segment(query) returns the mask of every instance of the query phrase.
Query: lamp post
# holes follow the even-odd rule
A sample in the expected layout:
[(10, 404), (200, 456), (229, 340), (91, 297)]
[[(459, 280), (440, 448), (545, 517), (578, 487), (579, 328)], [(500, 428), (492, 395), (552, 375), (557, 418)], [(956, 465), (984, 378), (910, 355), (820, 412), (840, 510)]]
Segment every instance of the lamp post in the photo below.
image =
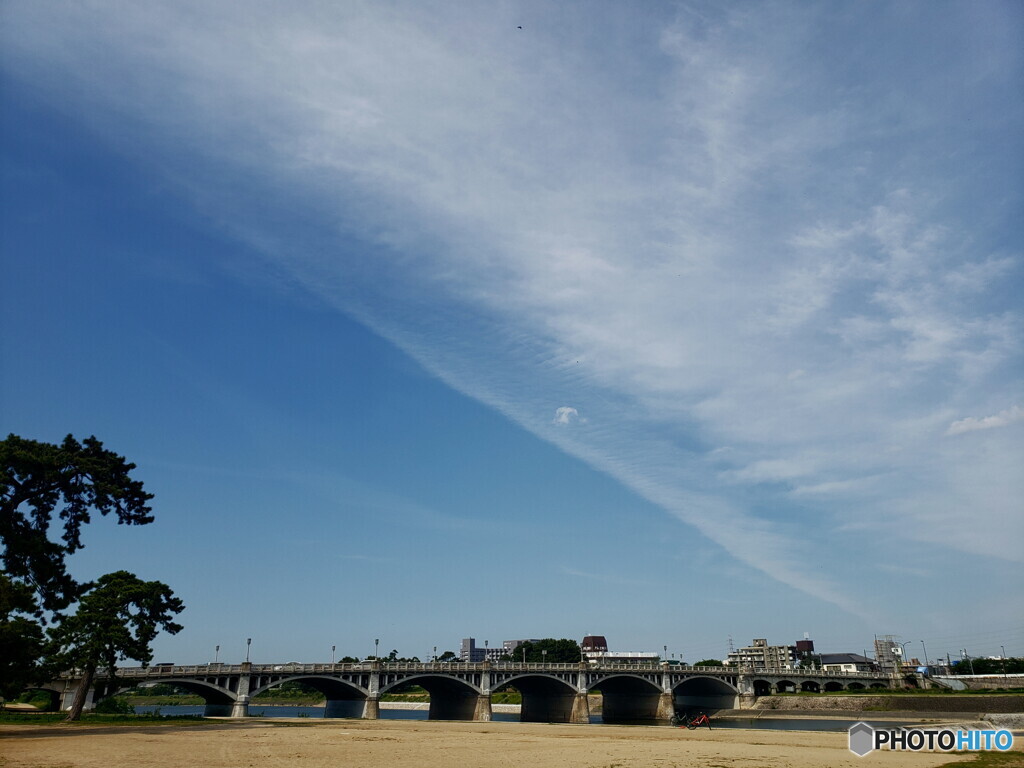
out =
[(522, 650), (523, 658), (523, 663), (525, 666), (526, 662), (526, 647), (524, 642)]
[(1008, 679), (1006, 668), (1006, 662), (1007, 660), (1004, 646), (1001, 645), (1002, 663), (1003, 670), (1004, 674), (1004, 680)]
[(484, 642), (485, 646), (485, 654), (484, 661), (489, 661), (488, 649), (489, 645), (489, 640), (485, 640)]
[(374, 660), (379, 663), (379, 654), (378, 650), (379, 646), (379, 638), (375, 638), (374, 642), (375, 644)]
[(542, 652), (542, 660), (545, 665), (546, 665), (546, 657), (548, 652), (547, 649), (543, 649)]
[(433, 648), (433, 660), (436, 664), (437, 660), (437, 648), (435, 645)]
[(663, 645), (663, 651), (664, 651), (662, 659), (663, 661), (667, 661), (668, 659), (667, 645)]
[(336, 660), (336, 645), (332, 645), (332, 666), (336, 663), (335, 658)]
[(923, 640), (919, 641), (921, 642), (924, 654), (925, 660), (925, 667), (930, 666), (927, 652), (925, 644)]
[(247, 644), (246, 659), (246, 663), (248, 664), (250, 660), (250, 656), (251, 638), (247, 638), (246, 642)]
[(215, 664), (220, 662), (219, 661), (219, 653), (220, 645), (216, 645), (215, 648)]
[(900, 646), (901, 650), (899, 655), (900, 659), (900, 666), (901, 672), (904, 665), (904, 660), (906, 656), (906, 646), (910, 644), (913, 641), (908, 641), (904, 643), (896, 643)]

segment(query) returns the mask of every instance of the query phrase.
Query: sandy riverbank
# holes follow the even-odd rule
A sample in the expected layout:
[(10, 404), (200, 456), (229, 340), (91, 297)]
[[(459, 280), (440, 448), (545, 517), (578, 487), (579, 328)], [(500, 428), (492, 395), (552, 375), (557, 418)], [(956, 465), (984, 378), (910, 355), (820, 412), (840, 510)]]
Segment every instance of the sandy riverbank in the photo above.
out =
[[(221, 721), (189, 726), (117, 727), (0, 725), (0, 763), (6, 768), (106, 768), (115, 764), (143, 768), (177, 768), (185, 764), (216, 768), (248, 768), (252, 766), (302, 766), (306, 768), (382, 768), (398, 765), (437, 768), (460, 766), (479, 768), (530, 766), (534, 768), (624, 768), (689, 766), (818, 768), (822, 766), (865, 766), (872, 758), (859, 759), (848, 751), (846, 733), (786, 732), (743, 730), (699, 731), (652, 727), (586, 726), (504, 723), (359, 720), (304, 722), (262, 719), (258, 722)], [(937, 767), (958, 758), (942, 754), (884, 753), (885, 767)]]

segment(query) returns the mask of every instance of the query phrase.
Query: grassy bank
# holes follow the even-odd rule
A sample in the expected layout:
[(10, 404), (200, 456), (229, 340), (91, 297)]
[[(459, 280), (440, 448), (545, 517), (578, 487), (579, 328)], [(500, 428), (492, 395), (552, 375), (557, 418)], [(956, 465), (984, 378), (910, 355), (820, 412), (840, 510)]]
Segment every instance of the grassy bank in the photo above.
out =
[[(170, 716), (84, 713), (80, 720), (67, 725), (168, 725), (199, 724), (215, 722), (198, 716), (186, 715)], [(25, 724), (48, 725), (64, 723), (67, 713), (1, 709), (0, 714), (0, 724)]]

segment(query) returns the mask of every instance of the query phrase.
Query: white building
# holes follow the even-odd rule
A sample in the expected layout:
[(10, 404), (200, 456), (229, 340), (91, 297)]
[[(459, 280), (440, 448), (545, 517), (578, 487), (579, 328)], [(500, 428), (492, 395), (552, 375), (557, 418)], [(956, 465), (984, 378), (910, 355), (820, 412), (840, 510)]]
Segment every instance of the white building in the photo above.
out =
[(842, 653), (838, 654), (820, 654), (822, 670), (828, 672), (876, 672), (878, 668), (874, 661), (858, 654), (852, 653)]
[(787, 646), (783, 645), (769, 646), (766, 639), (754, 639), (751, 646), (740, 648), (729, 653), (726, 660), (727, 665), (753, 669), (791, 669), (796, 667), (800, 661), (796, 646)]
[(655, 652), (621, 652), (597, 651), (595, 652), (585, 652), (584, 654), (590, 664), (658, 664), (661, 660), (660, 655)]

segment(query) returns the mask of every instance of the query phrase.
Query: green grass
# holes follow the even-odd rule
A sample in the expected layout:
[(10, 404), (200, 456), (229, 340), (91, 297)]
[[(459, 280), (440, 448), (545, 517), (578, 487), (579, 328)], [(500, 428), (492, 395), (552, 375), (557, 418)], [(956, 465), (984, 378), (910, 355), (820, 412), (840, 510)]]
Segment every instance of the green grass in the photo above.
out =
[[(135, 725), (173, 724), (207, 723), (212, 722), (199, 716), (185, 715), (173, 716), (106, 714), (85, 713), (81, 719), (71, 725), (91, 725), (102, 724)], [(6, 724), (33, 725), (48, 725), (64, 723), (66, 714), (59, 712), (16, 712), (9, 710), (0, 710), (0, 723)]]

